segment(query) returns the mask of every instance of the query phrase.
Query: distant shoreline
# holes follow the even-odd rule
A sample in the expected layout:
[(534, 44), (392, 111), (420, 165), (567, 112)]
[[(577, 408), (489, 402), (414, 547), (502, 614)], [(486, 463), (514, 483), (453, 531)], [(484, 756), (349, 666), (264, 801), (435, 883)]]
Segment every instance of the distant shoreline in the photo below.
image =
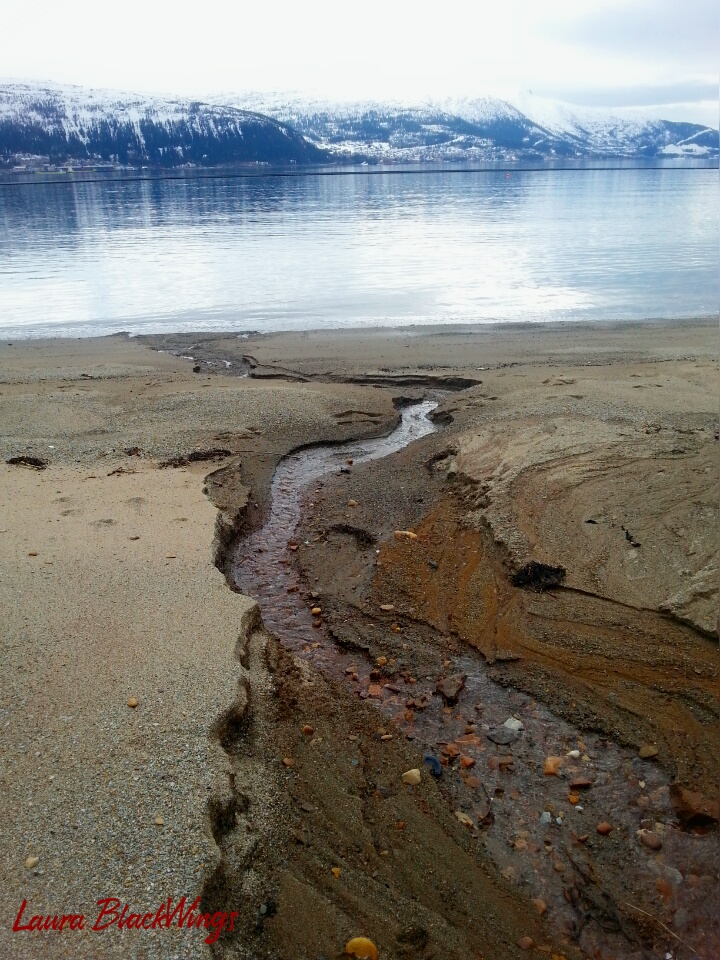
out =
[(444, 173), (565, 172), (629, 171), (654, 169), (671, 171), (720, 169), (720, 161), (716, 158), (681, 159), (661, 158), (643, 160), (618, 158), (613, 160), (541, 161), (535, 163), (524, 161), (489, 161), (476, 163), (454, 162), (387, 163), (377, 162), (332, 165), (322, 164), (289, 165), (280, 167), (253, 165), (245, 167), (199, 167), (159, 171), (149, 170), (115, 170), (103, 173), (93, 170), (86, 173), (82, 170), (62, 171), (0, 171), (0, 187), (6, 187), (45, 184), (66, 184), (207, 179), (232, 179), (308, 177), (312, 176), (397, 175)]
[(123, 330), (100, 332), (88, 325), (88, 333), (54, 332), (51, 328), (45, 333), (24, 333), (22, 329), (0, 329), (0, 341), (15, 341), (25, 343), (31, 341), (51, 341), (66, 342), (120, 338), (143, 341), (147, 338), (172, 337), (212, 339), (231, 337), (251, 341), (258, 338), (280, 336), (303, 336), (316, 335), (348, 337), (359, 336), (410, 336), (466, 334), (500, 331), (542, 330), (552, 332), (572, 327), (574, 333), (584, 328), (589, 331), (616, 330), (661, 325), (668, 328), (673, 327), (714, 326), (718, 324), (718, 313), (708, 313), (683, 316), (633, 318), (627, 319), (609, 318), (595, 321), (581, 318), (562, 320), (497, 320), (422, 324), (380, 325), (359, 324), (355, 326), (336, 326), (297, 328), (283, 328), (263, 330), (220, 327), (213, 329), (173, 329), (169, 324), (167, 329), (142, 332)]

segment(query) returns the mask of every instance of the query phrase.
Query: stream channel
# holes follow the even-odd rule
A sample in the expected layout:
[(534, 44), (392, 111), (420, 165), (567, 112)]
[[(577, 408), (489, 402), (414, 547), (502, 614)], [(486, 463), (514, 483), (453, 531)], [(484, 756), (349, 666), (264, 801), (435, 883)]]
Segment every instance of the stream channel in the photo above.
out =
[[(520, 887), (554, 926), (560, 938), (573, 942), (592, 960), (679, 960), (693, 956), (717, 960), (720, 950), (714, 905), (717, 901), (717, 845), (713, 837), (680, 829), (670, 803), (667, 776), (659, 765), (600, 736), (578, 730), (529, 697), (492, 681), (481, 654), (467, 648), (447, 661), (445, 675), (463, 674), (468, 677), (455, 705), (449, 707), (435, 691), (437, 677), (419, 678), (410, 686), (394, 678), (373, 701), (400, 734), (418, 743), (418, 764), (426, 777), (440, 771), (440, 785), (452, 806), (459, 813), (504, 877)], [(286, 456), (277, 467), (271, 487), (271, 510), (264, 526), (237, 542), (233, 557), (233, 577), (239, 589), (259, 602), (265, 627), (298, 656), (330, 676), (343, 680), (354, 695), (367, 698), (371, 661), (341, 648), (316, 625), (288, 551), (310, 486), (328, 475), (385, 457), (437, 429), (428, 416), (437, 403), (426, 401), (403, 408), (399, 426), (385, 438), (306, 448)], [(543, 774), (546, 757), (562, 758), (557, 776)], [(424, 698), (428, 705), (421, 711), (406, 711), (407, 702)], [(613, 826), (607, 837), (596, 831), (602, 821)]]

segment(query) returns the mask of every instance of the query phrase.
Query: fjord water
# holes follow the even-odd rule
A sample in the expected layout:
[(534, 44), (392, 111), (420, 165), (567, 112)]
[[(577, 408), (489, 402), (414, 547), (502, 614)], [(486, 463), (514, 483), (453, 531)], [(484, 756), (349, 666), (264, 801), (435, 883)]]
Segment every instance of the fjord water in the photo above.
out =
[(718, 310), (717, 252), (720, 241), (716, 169), (610, 169), (395, 173), (154, 179), (18, 184), (0, 186), (0, 332), (6, 336), (84, 335), (128, 331), (136, 333), (207, 329), (266, 330), (504, 320), (590, 320), (698, 316)]

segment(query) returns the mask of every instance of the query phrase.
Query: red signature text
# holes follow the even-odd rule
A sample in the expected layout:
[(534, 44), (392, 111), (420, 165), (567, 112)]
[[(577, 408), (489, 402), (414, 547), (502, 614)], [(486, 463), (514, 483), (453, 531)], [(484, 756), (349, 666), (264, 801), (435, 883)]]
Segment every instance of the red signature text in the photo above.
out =
[[(148, 912), (132, 912), (129, 903), (122, 904), (118, 898), (109, 897), (97, 901), (99, 912), (88, 929), (93, 932), (102, 932), (114, 927), (119, 930), (148, 930), (167, 929), (175, 925), (178, 929), (211, 931), (204, 939), (207, 944), (214, 944), (224, 930), (232, 933), (238, 912), (227, 912), (204, 913), (200, 911), (200, 896), (188, 906), (187, 897), (182, 897), (175, 906), (171, 897), (156, 909)], [(68, 914), (49, 916), (34, 915), (28, 916), (27, 900), (23, 900), (12, 928), (14, 933), (25, 932), (73, 931), (84, 930), (90, 921), (82, 914)]]

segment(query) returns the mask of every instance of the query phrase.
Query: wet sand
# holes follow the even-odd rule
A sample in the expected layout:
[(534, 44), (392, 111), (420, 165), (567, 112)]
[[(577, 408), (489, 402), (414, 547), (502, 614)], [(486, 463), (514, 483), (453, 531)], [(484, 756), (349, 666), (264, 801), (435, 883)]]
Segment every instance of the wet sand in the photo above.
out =
[[(380, 740), (378, 714), (343, 684), (294, 661), (267, 635), (253, 606), (224, 583), (229, 539), (264, 522), (273, 467), (284, 453), (303, 444), (381, 433), (398, 421), (391, 399), (456, 390), (441, 401), (445, 430), (406, 457), (329, 481), (303, 522), (320, 540), (291, 554), (307, 595), (321, 577), (328, 624), (355, 636), (362, 661), (382, 655), (365, 634), (385, 622), (375, 606), (388, 598), (427, 635), (405, 654), (412, 670), (437, 665), (432, 643), (480, 651), (497, 680), (549, 707), (558, 715), (627, 749), (656, 746), (658, 771), (701, 796), (693, 801), (711, 815), (716, 784), (717, 684), (716, 323), (645, 326), (370, 332), (237, 338), (180, 336), (147, 343), (195, 357), (189, 362), (123, 339), (0, 345), (3, 455), (47, 458), (47, 470), (3, 466), (3, 520), (4, 660), (11, 665), (2, 695), (6, 735), (3, 887), (10, 905), (26, 897), (38, 911), (91, 910), (95, 899), (113, 894), (148, 910), (162, 897), (203, 894), (206, 909), (239, 909), (238, 932), (217, 941), (216, 956), (339, 956), (348, 935), (373, 935), (383, 956), (519, 956), (522, 935), (569, 958), (583, 954), (555, 915), (540, 921), (524, 887), (491, 862), (477, 836), (454, 817), (453, 803), (428, 776), (419, 789), (398, 787), (398, 773), (419, 761), (410, 739)], [(685, 932), (699, 889), (711, 897), (704, 853), (670, 884), (659, 875), (648, 913)], [(25, 946), (27, 956), (104, 956), (128, 943), (109, 933)], [(532, 559), (567, 570), (562, 588), (538, 594), (512, 587), (508, 576)], [(198, 934), (162, 932), (132, 940), (150, 956), (201, 955), (207, 950)], [(352, 523), (376, 537), (379, 561), (326, 530), (347, 515), (353, 498)], [(696, 832), (699, 843), (717, 844), (713, 826), (683, 827), (675, 810), (660, 803), (661, 828)], [(645, 922), (643, 948), (653, 957), (673, 941), (654, 920)], [(635, 836), (617, 836), (613, 864), (638, 855)], [(161, 463), (215, 450), (215, 460), (157, 469)], [(419, 535), (411, 551), (392, 532), (409, 526)], [(16, 942), (4, 923), (0, 954), (12, 957)], [(709, 929), (697, 952), (712, 957), (716, 941)]]

